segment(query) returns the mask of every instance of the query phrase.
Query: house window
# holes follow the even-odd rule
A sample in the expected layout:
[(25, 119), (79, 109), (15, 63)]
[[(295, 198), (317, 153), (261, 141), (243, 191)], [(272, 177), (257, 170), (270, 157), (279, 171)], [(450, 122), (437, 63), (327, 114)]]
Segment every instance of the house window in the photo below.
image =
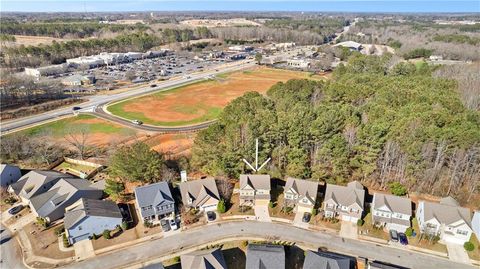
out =
[(457, 232), (457, 234), (464, 235), (464, 236), (468, 235), (468, 231), (466, 231), (458, 229)]

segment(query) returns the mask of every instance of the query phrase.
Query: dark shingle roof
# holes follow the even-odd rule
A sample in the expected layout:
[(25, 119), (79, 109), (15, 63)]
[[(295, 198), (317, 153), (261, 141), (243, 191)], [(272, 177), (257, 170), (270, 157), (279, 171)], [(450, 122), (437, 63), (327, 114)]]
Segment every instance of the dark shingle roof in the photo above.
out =
[(247, 248), (246, 269), (285, 269), (285, 254), (284, 247), (280, 245), (254, 244), (249, 244)]
[(181, 263), (182, 269), (226, 269), (227, 267), (221, 249), (217, 248), (218, 249), (209, 249), (196, 251), (191, 253), (187, 254), (181, 256)]
[(170, 189), (167, 182), (160, 182), (135, 188), (135, 196), (139, 207), (142, 207), (152, 205), (157, 205), (161, 204), (165, 202), (172, 203), (174, 202)]
[(102, 217), (117, 218), (122, 219), (122, 215), (118, 207), (115, 203), (111, 201), (101, 200), (97, 200), (82, 198), (77, 202), (75, 207), (71, 208), (65, 213), (64, 224), (65, 228), (68, 229), (73, 226), (82, 219), (87, 216), (95, 216)]
[(307, 251), (307, 252), (303, 266), (303, 269), (353, 269), (355, 260), (354, 258), (334, 253), (328, 252), (319, 252)]

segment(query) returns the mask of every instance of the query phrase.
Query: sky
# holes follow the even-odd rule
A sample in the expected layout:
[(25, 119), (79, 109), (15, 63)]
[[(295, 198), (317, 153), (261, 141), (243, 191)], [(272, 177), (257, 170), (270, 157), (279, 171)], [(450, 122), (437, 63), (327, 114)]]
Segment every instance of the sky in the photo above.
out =
[(81, 1), (75, 0), (0, 0), (0, 11), (43, 12), (97, 12), (120, 11), (300, 11), (347, 12), (441, 12), (445, 13), (456, 12), (473, 12), (480, 13), (480, 0), (372, 0), (368, 1), (362, 0), (305, 0), (297, 1), (275, 0), (209, 0), (205, 1), (195, 0), (133, 0), (129, 1), (121, 0), (85, 0)]

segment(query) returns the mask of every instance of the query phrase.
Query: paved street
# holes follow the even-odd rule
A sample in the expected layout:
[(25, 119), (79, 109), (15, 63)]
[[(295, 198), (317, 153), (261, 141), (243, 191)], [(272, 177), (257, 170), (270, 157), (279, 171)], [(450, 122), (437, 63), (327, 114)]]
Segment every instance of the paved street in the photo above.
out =
[(0, 250), (1, 248), (0, 255), (0, 268), (11, 269), (22, 269), (26, 268), (22, 261), (21, 251), (18, 243), (16, 239), (12, 235), (10, 231), (6, 229), (3, 225), (0, 225)]
[(133, 262), (138, 262), (155, 259), (169, 254), (173, 251), (184, 249), (226, 238), (247, 236), (252, 237), (259, 237), (303, 243), (320, 247), (325, 247), (329, 250), (380, 260), (413, 268), (457, 269), (474, 267), (458, 263), (445, 259), (399, 249), (391, 248), (377, 244), (347, 239), (325, 233), (310, 231), (283, 224), (248, 221), (208, 225), (197, 229), (185, 231), (177, 235), (155, 240), (114, 252), (94, 257), (94, 258), (70, 265), (66, 268), (89, 268), (96, 269), (121, 268)]
[(120, 93), (108, 95), (95, 95), (90, 97), (89, 101), (86, 102), (79, 105), (78, 104), (51, 111), (45, 113), (32, 116), (4, 122), (0, 126), (0, 131), (2, 135), (8, 132), (26, 127), (30, 125), (37, 124), (68, 115), (73, 115), (72, 108), (74, 106), (79, 106), (84, 108), (76, 112), (88, 112), (92, 111), (94, 107), (102, 105), (112, 101), (121, 100), (164, 89), (169, 89), (179, 85), (204, 79), (212, 75), (238, 70), (254, 66), (255, 64), (253, 60), (243, 61), (233, 62), (229, 67), (219, 67), (219, 71), (211, 70), (196, 74), (192, 74), (187, 77), (183, 77), (179, 79), (170, 80), (156, 84), (159, 86), (153, 88), (147, 85), (145, 87)]

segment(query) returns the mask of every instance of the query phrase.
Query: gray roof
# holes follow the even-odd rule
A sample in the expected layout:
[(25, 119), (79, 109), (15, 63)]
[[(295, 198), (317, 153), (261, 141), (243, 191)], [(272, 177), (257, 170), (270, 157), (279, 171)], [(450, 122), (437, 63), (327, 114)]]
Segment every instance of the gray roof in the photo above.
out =
[(284, 247), (281, 245), (254, 244), (253, 244), (249, 244), (247, 248), (246, 269), (285, 269), (285, 254)]
[[(70, 175), (55, 171), (47, 170), (32, 170), (23, 176), (15, 183), (11, 185), (12, 188), (17, 195), (21, 195), (28, 199), (35, 195), (43, 193), (50, 188), (43, 187), (50, 183), (53, 184), (61, 178), (72, 178), (72, 176)], [(22, 193), (20, 192), (26, 188), (30, 188), (34, 187), (28, 192)]]
[(317, 196), (318, 186), (318, 182), (288, 177), (287, 180), (285, 187), (285, 191), (286, 191), (293, 188), (300, 196), (305, 196), (309, 197), (312, 201), (314, 204)]
[(247, 174), (244, 174), (240, 175), (240, 189), (242, 189), (246, 186), (248, 185), (254, 189), (256, 190), (260, 189), (265, 190), (269, 190), (271, 189), (270, 182), (270, 175), (259, 175)]
[(378, 193), (374, 193), (373, 201), (374, 207), (374, 209), (378, 209), (381, 207), (386, 206), (391, 212), (404, 214), (407, 215), (412, 215), (412, 207), (411, 200), (408, 198), (391, 195)]
[(335, 203), (347, 206), (357, 203), (363, 210), (364, 206), (365, 191), (362, 185), (358, 181), (354, 181), (347, 184), (347, 186), (342, 186), (330, 184), (327, 184), (325, 195), (325, 201), (332, 199)]
[(0, 174), (1, 176), (4, 172), (5, 171), (12, 169), (14, 169), (20, 171), (20, 168), (14, 165), (6, 164), (0, 164)]
[[(435, 218), (441, 223), (448, 225), (456, 222), (461, 220), (465, 221), (466, 224), (471, 227), (471, 214), (469, 208), (460, 207), (453, 204), (459, 204), (452, 198), (448, 199), (443, 198), (439, 203), (430, 202), (426, 201), (421, 201), (424, 205), (424, 210), (423, 212), (425, 221)], [(452, 200), (456, 202), (454, 203), (452, 201)]]
[(226, 269), (227, 267), (226, 263), (224, 259), (223, 254), (220, 248), (215, 249), (209, 249), (196, 251), (185, 255), (181, 255), (181, 265), (182, 269)]
[(329, 252), (319, 252), (307, 251), (303, 266), (303, 269), (347, 269), (356, 268), (353, 266), (355, 260), (354, 258)]
[(87, 180), (76, 178), (62, 178), (46, 192), (39, 195), (35, 196), (30, 199), (30, 205), (34, 208), (36, 213), (41, 217), (48, 217), (52, 221), (57, 219), (63, 217), (65, 208), (75, 202), (79, 199), (84, 197), (87, 198), (94, 198), (98, 199), (102, 196), (103, 192), (90, 186), (90, 182)]
[(192, 202), (191, 206), (195, 207), (203, 205), (207, 201), (211, 198), (218, 200), (220, 200), (220, 198), (215, 180), (213, 179), (203, 179), (199, 180), (194, 180), (180, 183), (180, 190), (182, 198), (183, 205), (189, 205), (189, 198), (191, 198)]
[(167, 182), (159, 182), (152, 184), (135, 188), (135, 195), (138, 205), (141, 207), (152, 205), (158, 205), (164, 203), (174, 203), (170, 189)]
[(351, 41), (343, 41), (345, 42), (341, 42), (333, 46), (340, 46), (344, 47), (355, 48), (357, 49), (361, 47), (363, 45), (357, 42)]
[(118, 208), (117, 204), (112, 201), (102, 200), (95, 200), (91, 199), (81, 198), (76, 204), (76, 206), (72, 208), (65, 212), (64, 225), (66, 229), (68, 229), (73, 226), (84, 218), (88, 216), (92, 216), (113, 218), (117, 218), (121, 219), (123, 218), (119, 208)]

